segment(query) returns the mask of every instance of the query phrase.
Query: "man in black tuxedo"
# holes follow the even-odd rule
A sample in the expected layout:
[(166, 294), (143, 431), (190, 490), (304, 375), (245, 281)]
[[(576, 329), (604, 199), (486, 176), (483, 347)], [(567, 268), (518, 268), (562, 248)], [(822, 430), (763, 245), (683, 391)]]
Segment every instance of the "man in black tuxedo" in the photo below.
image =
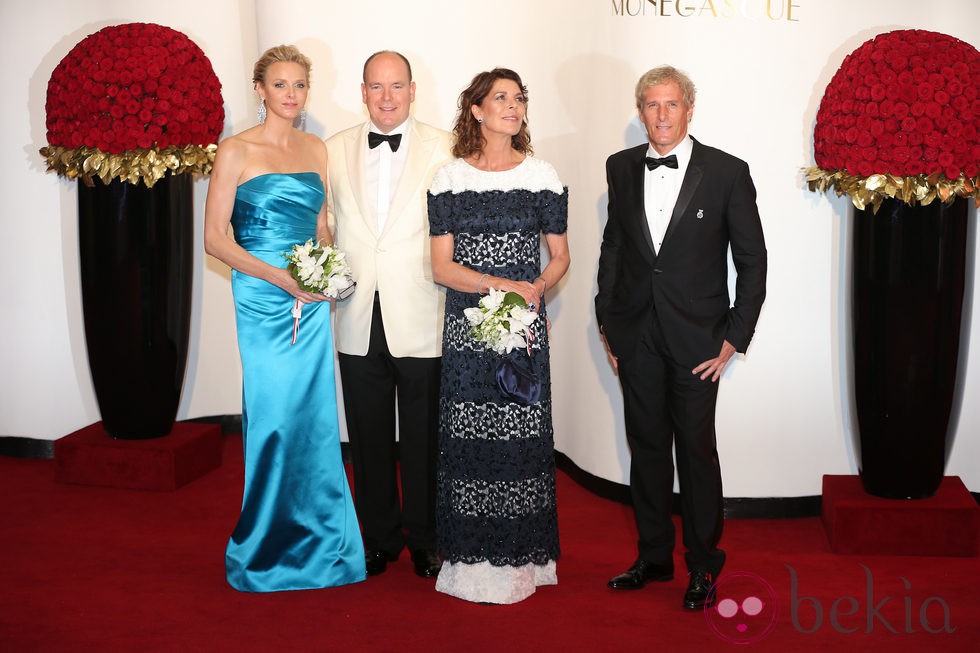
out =
[[(683, 537), (689, 580), (683, 606), (695, 610), (714, 603), (713, 584), (725, 561), (725, 553), (717, 547), (723, 528), (723, 497), (714, 423), (718, 380), (734, 352), (746, 352), (765, 297), (767, 254), (753, 185), (746, 162), (698, 142), (686, 134), (694, 109), (695, 87), (685, 73), (666, 65), (644, 73), (636, 87), (637, 108), (650, 143), (620, 151), (607, 159), (608, 212), (598, 269), (597, 319), (609, 359), (619, 376), (623, 392), (626, 433), (632, 456), (629, 481), (639, 536), (637, 560), (630, 569), (608, 581), (612, 589), (641, 589), (647, 582), (673, 579), (674, 530), (671, 513), (674, 470), (671, 448), (675, 444), (682, 509)], [(727, 253), (730, 247), (737, 275), (734, 304), (729, 298)]]

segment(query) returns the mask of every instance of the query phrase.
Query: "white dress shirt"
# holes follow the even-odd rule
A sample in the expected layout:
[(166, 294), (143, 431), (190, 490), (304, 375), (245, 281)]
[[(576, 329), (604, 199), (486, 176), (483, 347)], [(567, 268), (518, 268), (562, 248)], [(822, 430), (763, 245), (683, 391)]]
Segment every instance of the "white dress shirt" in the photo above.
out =
[(693, 142), (690, 137), (686, 136), (673, 150), (662, 156), (649, 145), (646, 156), (658, 158), (672, 154), (677, 157), (678, 167), (674, 169), (662, 165), (653, 170), (646, 169), (644, 177), (644, 207), (649, 228), (656, 252), (659, 255), (666, 231), (691, 157)]
[[(388, 135), (401, 134), (402, 136), (397, 152), (392, 152), (389, 143), (383, 142), (371, 150), (365, 141), (366, 152), (365, 165), (365, 178), (367, 197), (373, 198), (377, 221), (377, 234), (381, 233), (387, 219), (389, 208), (407, 159), (409, 132), (409, 119), (387, 133)], [(371, 132), (384, 133), (372, 123)]]

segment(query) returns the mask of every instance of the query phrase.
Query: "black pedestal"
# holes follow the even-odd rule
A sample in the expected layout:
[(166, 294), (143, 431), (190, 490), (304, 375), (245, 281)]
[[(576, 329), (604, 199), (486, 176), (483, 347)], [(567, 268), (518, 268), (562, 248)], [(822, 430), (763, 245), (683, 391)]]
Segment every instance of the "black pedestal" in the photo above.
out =
[(925, 498), (933, 495), (941, 482), (952, 435), (948, 430), (955, 392), (967, 253), (973, 253), (967, 246), (967, 199), (960, 198), (949, 206), (936, 201), (926, 206), (913, 206), (894, 200), (885, 200), (878, 212), (854, 210), (852, 325), (854, 352), (854, 379), (858, 432), (857, 449), (862, 482), (867, 493), (886, 498)]
[(165, 176), (151, 188), (114, 179), (107, 186), (95, 177), (93, 186), (78, 184), (80, 265), (85, 330), (90, 369), (105, 430), (115, 438), (136, 439), (159, 437), (169, 433), (175, 420), (185, 368), (189, 331), (193, 242), (192, 175)]

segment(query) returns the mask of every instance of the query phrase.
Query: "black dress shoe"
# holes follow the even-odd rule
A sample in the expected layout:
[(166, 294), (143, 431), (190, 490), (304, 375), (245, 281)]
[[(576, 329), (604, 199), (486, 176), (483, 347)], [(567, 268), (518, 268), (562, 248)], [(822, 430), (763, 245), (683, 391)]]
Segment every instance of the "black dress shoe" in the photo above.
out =
[(398, 557), (397, 553), (393, 555), (379, 550), (380, 551), (366, 551), (365, 556), (365, 563), (367, 575), (378, 575), (385, 572), (389, 561), (395, 561)]
[(690, 572), (689, 584), (683, 599), (683, 607), (690, 610), (695, 610), (713, 606), (716, 599), (713, 575), (705, 570), (701, 569), (695, 569)]
[(639, 558), (627, 571), (609, 580), (607, 586), (612, 589), (621, 590), (634, 590), (643, 588), (648, 581), (664, 582), (672, 580), (674, 572), (672, 564), (656, 564)]
[(441, 569), (442, 563), (434, 551), (425, 549), (419, 549), (411, 552), (411, 557), (414, 567), (415, 574), (424, 578), (435, 578)]

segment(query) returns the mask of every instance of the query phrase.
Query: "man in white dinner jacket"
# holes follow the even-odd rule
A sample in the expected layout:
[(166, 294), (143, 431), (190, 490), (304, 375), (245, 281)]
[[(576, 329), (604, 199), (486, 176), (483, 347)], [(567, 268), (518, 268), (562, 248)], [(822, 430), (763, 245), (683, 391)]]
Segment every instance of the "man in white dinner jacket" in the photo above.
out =
[[(434, 579), (441, 564), (435, 552), (435, 468), (444, 291), (432, 281), (426, 195), (433, 173), (450, 159), (451, 134), (419, 122), (408, 116), (416, 92), (409, 61), (399, 53), (381, 50), (365, 61), (361, 91), (371, 120), (328, 138), (328, 219), (338, 247), (345, 252), (358, 288), (350, 298), (337, 303), (336, 337), (353, 469), (355, 505), (362, 528), (368, 575), (381, 574), (407, 545), (417, 575)], [(400, 461), (401, 501), (397, 481), (396, 461)], [(398, 413), (398, 440), (396, 444), (395, 405)]]

